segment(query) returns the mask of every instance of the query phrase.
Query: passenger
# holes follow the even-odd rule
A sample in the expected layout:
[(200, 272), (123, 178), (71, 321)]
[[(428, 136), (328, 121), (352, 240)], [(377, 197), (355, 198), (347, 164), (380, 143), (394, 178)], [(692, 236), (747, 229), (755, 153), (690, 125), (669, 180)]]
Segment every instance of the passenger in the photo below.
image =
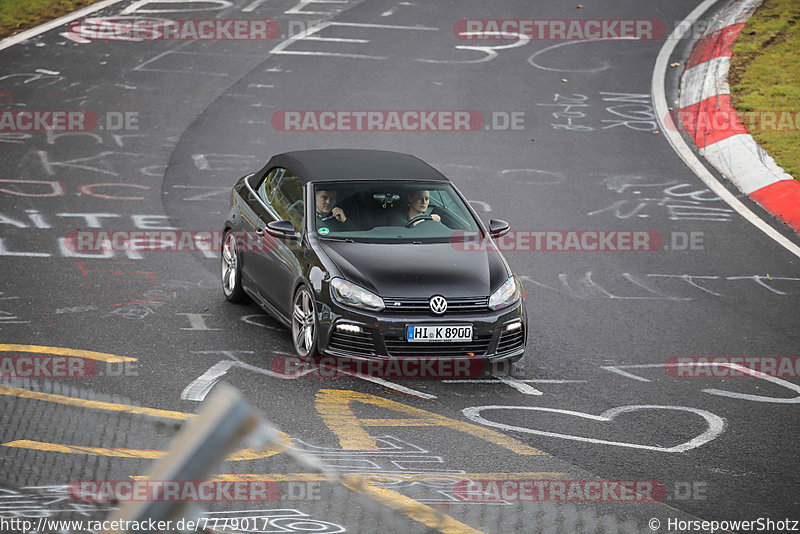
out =
[(316, 226), (318, 229), (324, 227), (334, 231), (349, 230), (351, 225), (346, 224), (347, 218), (345, 213), (342, 208), (335, 206), (336, 202), (337, 194), (336, 190), (316, 190), (315, 197)]
[[(417, 190), (407, 196), (408, 204), (408, 211), (402, 210), (395, 213), (390, 222), (391, 224), (404, 226), (416, 217), (429, 216), (436, 222), (441, 222), (441, 218), (438, 214), (432, 213), (433, 208), (429, 206), (430, 200), (430, 194), (428, 190)], [(415, 226), (425, 220), (421, 218), (411, 226)]]

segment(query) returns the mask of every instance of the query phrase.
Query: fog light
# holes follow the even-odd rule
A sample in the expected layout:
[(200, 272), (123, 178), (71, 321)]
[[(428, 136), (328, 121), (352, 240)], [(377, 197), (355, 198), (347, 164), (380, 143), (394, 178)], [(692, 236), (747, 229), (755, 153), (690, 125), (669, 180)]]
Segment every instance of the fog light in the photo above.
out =
[(522, 323), (521, 321), (517, 321), (507, 325), (505, 329), (508, 333), (508, 331), (513, 331), (522, 328)]
[(344, 323), (340, 323), (336, 325), (336, 330), (356, 334), (363, 332), (360, 326)]

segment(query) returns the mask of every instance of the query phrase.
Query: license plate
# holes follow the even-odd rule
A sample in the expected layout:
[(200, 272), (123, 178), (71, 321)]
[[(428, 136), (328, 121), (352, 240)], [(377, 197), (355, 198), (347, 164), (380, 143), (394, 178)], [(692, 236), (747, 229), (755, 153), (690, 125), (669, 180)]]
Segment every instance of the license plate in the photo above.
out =
[(447, 342), (472, 341), (472, 325), (431, 325), (419, 326), (413, 325), (407, 327), (407, 341), (412, 342)]

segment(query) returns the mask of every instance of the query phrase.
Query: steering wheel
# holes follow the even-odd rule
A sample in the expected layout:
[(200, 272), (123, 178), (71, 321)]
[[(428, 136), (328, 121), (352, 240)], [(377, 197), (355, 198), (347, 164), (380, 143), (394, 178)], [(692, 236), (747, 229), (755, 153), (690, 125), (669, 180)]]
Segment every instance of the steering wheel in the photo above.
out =
[(430, 215), (423, 215), (415, 217), (407, 222), (405, 225), (406, 228), (409, 228), (413, 226), (418, 222), (423, 221), (432, 221), (434, 220), (432, 216)]

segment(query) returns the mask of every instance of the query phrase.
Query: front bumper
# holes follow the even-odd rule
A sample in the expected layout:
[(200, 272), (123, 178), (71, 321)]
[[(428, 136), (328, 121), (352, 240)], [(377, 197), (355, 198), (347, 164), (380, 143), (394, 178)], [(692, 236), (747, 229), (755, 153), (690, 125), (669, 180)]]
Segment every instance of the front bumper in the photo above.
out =
[[(508, 308), (494, 311), (487, 308), (479, 312), (445, 314), (439, 317), (429, 313), (397, 314), (385, 311), (372, 312), (346, 307), (333, 301), (318, 302), (319, 318), (319, 349), (325, 355), (353, 358), (478, 358), (492, 362), (516, 361), (524, 354), (527, 337), (527, 318), (523, 299)], [(408, 325), (473, 325), (473, 336), (471, 341), (459, 342), (408, 342), (405, 337)], [(357, 326), (360, 331), (355, 333), (352, 328), (342, 329), (340, 325)]]

